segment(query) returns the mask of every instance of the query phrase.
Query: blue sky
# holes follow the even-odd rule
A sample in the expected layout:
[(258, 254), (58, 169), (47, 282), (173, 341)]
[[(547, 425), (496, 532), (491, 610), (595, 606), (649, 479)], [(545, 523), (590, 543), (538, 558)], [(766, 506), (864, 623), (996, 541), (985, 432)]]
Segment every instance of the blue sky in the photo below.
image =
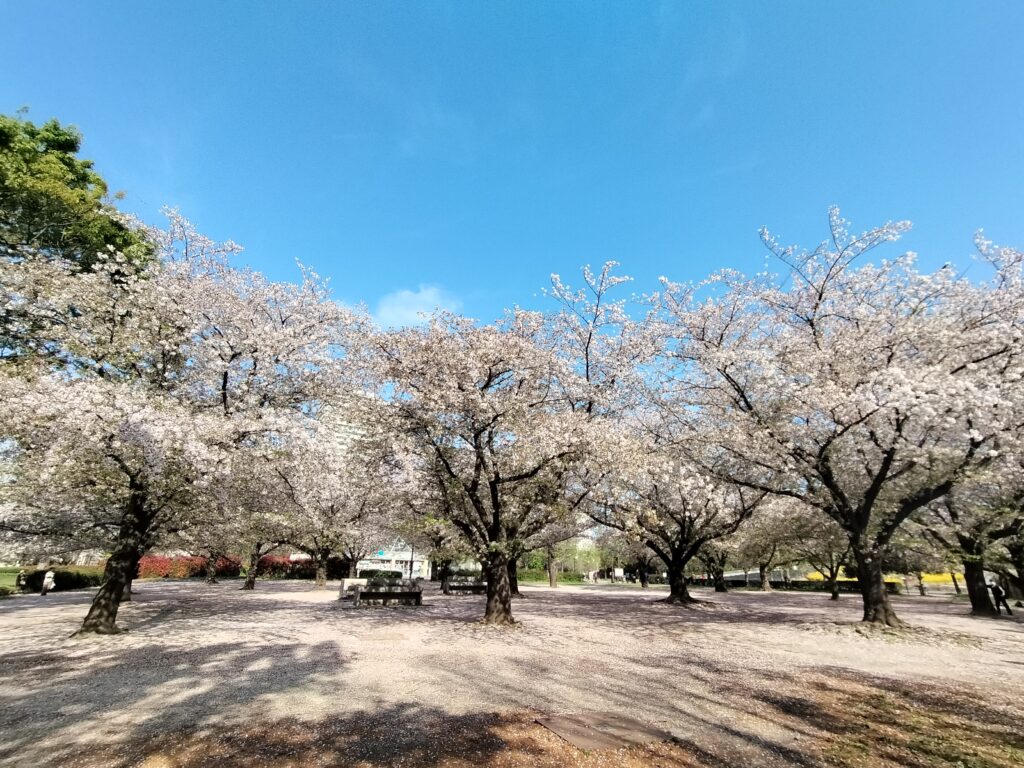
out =
[(127, 191), (126, 207), (154, 223), (163, 204), (176, 205), (208, 235), (244, 244), (243, 261), (277, 279), (295, 279), (297, 258), (331, 279), (336, 296), (398, 321), (437, 301), (487, 320), (513, 304), (537, 307), (551, 271), (576, 282), (580, 265), (619, 260), (639, 291), (653, 290), (659, 275), (693, 280), (723, 266), (758, 271), (766, 261), (756, 230), (765, 224), (785, 241), (813, 245), (826, 235), (826, 206), (838, 203), (857, 230), (897, 217), (916, 224), (902, 246), (920, 253), (924, 265), (968, 264), (977, 227), (997, 242), (1024, 247), (1024, 8), (1020, 3), (885, 2), (685, 3), (368, 3), (5, 3), (5, 45), (0, 54), (0, 111), (28, 105), (34, 121), (55, 116), (82, 128), (85, 152), (116, 189)]

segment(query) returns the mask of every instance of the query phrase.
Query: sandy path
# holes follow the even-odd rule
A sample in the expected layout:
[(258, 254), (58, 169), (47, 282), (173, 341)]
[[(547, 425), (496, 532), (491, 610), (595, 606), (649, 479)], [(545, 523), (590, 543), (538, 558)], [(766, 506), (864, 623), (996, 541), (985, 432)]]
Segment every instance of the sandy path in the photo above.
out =
[(482, 597), (428, 595), (422, 608), (351, 608), (336, 601), (336, 591), (312, 592), (307, 583), (261, 582), (254, 594), (239, 591), (236, 584), (143, 583), (119, 620), (130, 632), (113, 638), (70, 639), (91, 597), (87, 592), (23, 597), (0, 602), (0, 765), (88, 764), (81, 756), (93, 747), (183, 728), (230, 726), (288, 718), (312, 721), (368, 710), (416, 718), (525, 710), (565, 712), (593, 709), (625, 711), (669, 730), (686, 743), (727, 745), (756, 754), (782, 756), (780, 764), (797, 764), (802, 728), (772, 714), (777, 692), (824, 674), (828, 679), (885, 680), (973, 693), (1000, 709), (1024, 700), (1024, 627), (1019, 620), (972, 620), (965, 605), (942, 598), (897, 598), (897, 612), (922, 630), (892, 638), (867, 637), (833, 622), (856, 622), (859, 599), (847, 595), (836, 605), (820, 595), (696, 592), (714, 605), (687, 610), (654, 602), (659, 593), (627, 588), (523, 587), (527, 596), (514, 604), (520, 627), (498, 631), (473, 623), (482, 613)]

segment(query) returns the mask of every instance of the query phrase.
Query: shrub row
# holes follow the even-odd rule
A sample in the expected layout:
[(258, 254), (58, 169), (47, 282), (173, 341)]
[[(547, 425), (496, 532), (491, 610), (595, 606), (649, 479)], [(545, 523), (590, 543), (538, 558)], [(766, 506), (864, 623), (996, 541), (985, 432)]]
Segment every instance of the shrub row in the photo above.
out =
[[(772, 588), (777, 590), (802, 591), (830, 591), (830, 586), (823, 580), (793, 579), (789, 581), (773, 580), (769, 582)], [(743, 579), (730, 578), (726, 579), (726, 583), (729, 588), (747, 588), (758, 589), (759, 581), (756, 576), (751, 578), (749, 584)], [(857, 580), (841, 579), (838, 583), (838, 591), (845, 593), (860, 593), (860, 588)], [(886, 580), (885, 584), (887, 592), (891, 594), (900, 594), (901, 584), (897, 581)], [(693, 577), (688, 579), (688, 583), (699, 586), (713, 586), (713, 580)]]
[[(278, 579), (315, 579), (315, 564), (310, 560), (290, 560), (288, 556), (272, 555), (265, 555), (259, 559), (257, 567), (257, 575), (265, 578)], [(330, 557), (327, 562), (327, 578), (333, 580), (340, 579), (348, 573), (348, 562), (338, 557)]]
[(404, 578), (404, 573), (401, 571), (375, 569), (365, 569), (358, 572), (359, 578), (363, 578), (375, 580), (400, 580)]
[[(542, 582), (547, 583), (549, 579), (548, 573), (546, 569), (525, 569), (518, 571), (517, 577), (520, 582)], [(583, 574), (574, 572), (558, 572), (558, 583), (576, 584), (583, 583), (584, 578)]]
[(61, 591), (101, 586), (103, 579), (103, 566), (79, 566), (79, 567), (44, 569), (35, 570), (26, 574), (25, 591), (34, 592), (41, 591), (43, 580), (48, 569), (54, 571), (54, 591)]
[[(205, 575), (207, 562), (207, 558), (191, 556), (170, 556), (148, 555), (141, 558), (137, 574), (139, 578), (185, 578)], [(224, 577), (234, 577), (240, 575), (241, 565), (240, 559), (235, 556), (219, 557), (216, 562), (216, 575)]]

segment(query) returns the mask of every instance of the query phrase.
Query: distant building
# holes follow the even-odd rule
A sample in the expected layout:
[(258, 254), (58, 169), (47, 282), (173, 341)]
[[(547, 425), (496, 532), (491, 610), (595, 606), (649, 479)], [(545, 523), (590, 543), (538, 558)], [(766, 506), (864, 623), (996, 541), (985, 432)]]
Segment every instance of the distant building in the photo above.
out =
[(358, 562), (357, 571), (372, 569), (383, 570), (402, 571), (404, 578), (430, 578), (430, 563), (427, 551), (419, 551), (400, 539), (395, 539), (391, 544), (380, 549)]

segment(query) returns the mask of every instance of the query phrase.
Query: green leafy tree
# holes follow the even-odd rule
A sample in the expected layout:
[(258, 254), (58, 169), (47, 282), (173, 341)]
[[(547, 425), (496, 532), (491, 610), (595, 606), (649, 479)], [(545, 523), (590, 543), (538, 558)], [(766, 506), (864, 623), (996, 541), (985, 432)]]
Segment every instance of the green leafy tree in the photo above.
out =
[(82, 269), (90, 269), (98, 253), (112, 249), (122, 252), (130, 263), (149, 260), (153, 250), (143, 233), (130, 225), (109, 201), (107, 183), (94, 169), (92, 161), (79, 158), (82, 136), (75, 127), (53, 120), (37, 125), (19, 115), (13, 117), (0, 115), (0, 257), (17, 259), (29, 250), (68, 261)]

